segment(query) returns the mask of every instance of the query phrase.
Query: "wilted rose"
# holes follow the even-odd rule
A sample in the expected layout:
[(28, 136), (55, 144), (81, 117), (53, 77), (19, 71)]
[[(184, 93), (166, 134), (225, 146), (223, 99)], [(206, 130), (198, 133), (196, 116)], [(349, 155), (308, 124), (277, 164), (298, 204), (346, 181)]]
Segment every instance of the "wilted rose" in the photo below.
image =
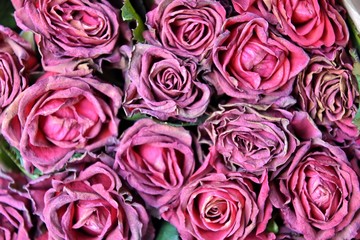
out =
[(10, 177), (0, 172), (0, 238), (4, 240), (31, 240), (31, 231), (33, 226), (30, 213), (31, 209), (29, 199), (23, 196), (16, 191), (11, 189), (10, 185), (15, 181)]
[(103, 58), (112, 61), (113, 53), (120, 35), (120, 30), (119, 9), (114, 8), (107, 0), (98, 1), (86, 0), (77, 1), (63, 0), (41, 0), (37, 1), (33, 0), (24, 0), (21, 4), (14, 0), (13, 1), (18, 5), (15, 14), (15, 18), (19, 27), (25, 30), (31, 30), (37, 34), (36, 38), (38, 43), (39, 49), (43, 57), (42, 62), (45, 69), (49, 71), (62, 72), (70, 72), (77, 66), (79, 61), (96, 59), (100, 62)]
[(338, 63), (329, 60), (321, 56), (314, 56), (311, 60), (306, 69), (297, 76), (296, 92), (295, 94), (299, 101), (301, 109), (308, 112), (318, 125), (321, 126), (323, 132), (326, 133), (326, 138), (338, 142), (342, 142), (346, 140), (351, 140), (355, 138), (359, 135), (359, 131), (353, 121), (359, 105), (359, 92), (356, 79), (352, 74), (351, 70)]
[(180, 190), (194, 171), (195, 163), (194, 151), (192, 148), (193, 140), (189, 132), (181, 127), (177, 127), (156, 123), (149, 119), (137, 120), (135, 124), (125, 131), (116, 150), (115, 166), (118, 173), (135, 189), (148, 205), (157, 209), (160, 213), (166, 210), (171, 205), (173, 201), (178, 199)]
[(330, 239), (336, 236), (339, 239), (350, 239), (355, 236), (360, 225), (360, 192), (359, 179), (356, 173), (351, 167), (349, 162), (345, 154), (339, 147), (331, 145), (318, 138), (316, 138), (310, 141), (304, 142), (294, 155), (290, 165), (284, 171), (272, 184), (270, 197), (274, 206), (280, 209), (286, 226), (295, 231), (304, 235), (305, 239)]
[[(205, 240), (210, 239), (222, 239), (226, 240), (235, 239), (239, 240), (246, 239), (251, 234), (259, 234), (263, 233), (270, 218), (272, 209), (267, 200), (269, 192), (269, 186), (266, 172), (259, 178), (243, 173), (233, 173), (229, 172), (219, 173), (212, 172), (208, 173), (201, 168), (201, 169), (190, 178), (189, 183), (182, 188), (179, 198), (179, 202), (177, 206), (164, 213), (162, 217), (176, 227), (182, 239), (192, 240), (193, 239)], [(206, 161), (214, 161), (208, 158), (217, 157), (211, 153)]]
[[(200, 127), (201, 137), (201, 141), (215, 148), (223, 157), (224, 163), (228, 168), (234, 171), (246, 171), (257, 174), (261, 174), (266, 169), (270, 171), (274, 171), (288, 161), (299, 144), (299, 140), (294, 133), (292, 125), (293, 114), (285, 110), (272, 110), (267, 107), (258, 105), (229, 104), (220, 106), (220, 110), (213, 113)], [(305, 121), (302, 121), (302, 126), (305, 126)]]
[(216, 41), (213, 50), (213, 60), (218, 72), (214, 80), (224, 93), (232, 97), (253, 102), (270, 103), (282, 97), (289, 95), (292, 89), (295, 76), (306, 67), (309, 59), (304, 50), (283, 38), (278, 36), (270, 30), (268, 22), (264, 19), (254, 14), (249, 13), (245, 13), (239, 16), (235, 16), (227, 19), (223, 26), (222, 32)]
[(90, 151), (103, 146), (108, 142), (117, 137), (119, 120), (115, 118), (121, 102), (121, 93), (120, 89), (91, 77), (69, 77), (61, 75), (50, 75), (46, 74), (33, 85), (27, 89), (7, 108), (2, 124), (2, 133), (11, 145), (19, 149), (24, 162), (24, 167), (29, 171), (33, 171), (33, 167), (37, 167), (40, 171), (49, 172), (62, 168), (75, 151)]
[(86, 155), (79, 159), (69, 164), (65, 171), (49, 175), (45, 175), (37, 179), (30, 182), (27, 187), (34, 204), (35, 211), (45, 223), (48, 230), (49, 239), (60, 240), (91, 239), (124, 239), (128, 240), (153, 239), (152, 227), (149, 223), (149, 217), (144, 207), (140, 204), (134, 201), (131, 195), (124, 187), (120, 179), (114, 171), (108, 165), (115, 161), (108, 156), (103, 154), (98, 156), (94, 156)]
[(225, 20), (226, 12), (220, 3), (216, 1), (210, 0), (162, 0), (155, 9), (147, 13), (147, 20), (146, 22), (150, 29), (147, 33), (147, 40), (154, 44), (158, 43), (171, 52), (179, 56), (201, 60), (208, 55), (209, 51), (213, 46), (215, 38), (217, 37), (221, 30), (221, 26)]
[(35, 57), (35, 54), (31, 48), (30, 44), (20, 37), (19, 35), (9, 28), (4, 27), (0, 25), (0, 113), (14, 100), (16, 96), (23, 91), (28, 85), (28, 73), (32, 70), (37, 66), (37, 61)]
[(317, 0), (299, 1), (293, 2), (289, 0), (275, 0), (271, 1), (255, 0), (232, 0), (235, 10), (240, 13), (247, 12), (252, 12), (262, 16), (268, 20), (271, 24), (276, 25), (277, 30), (281, 33), (290, 37), (291, 40), (303, 47), (312, 49), (319, 48), (324, 49), (338, 46), (345, 47), (349, 39), (349, 32), (345, 21), (343, 17), (346, 15), (343, 7), (335, 0)]
[(193, 61), (186, 61), (178, 58), (170, 52), (162, 48), (150, 45), (142, 44), (137, 44), (133, 53), (128, 74), (129, 81), (126, 87), (124, 106), (125, 112), (130, 116), (136, 113), (143, 113), (151, 115), (161, 120), (168, 120), (169, 118), (178, 119), (184, 121), (194, 121), (205, 112), (210, 100), (210, 91), (208, 86), (196, 79), (197, 70), (196, 65)]

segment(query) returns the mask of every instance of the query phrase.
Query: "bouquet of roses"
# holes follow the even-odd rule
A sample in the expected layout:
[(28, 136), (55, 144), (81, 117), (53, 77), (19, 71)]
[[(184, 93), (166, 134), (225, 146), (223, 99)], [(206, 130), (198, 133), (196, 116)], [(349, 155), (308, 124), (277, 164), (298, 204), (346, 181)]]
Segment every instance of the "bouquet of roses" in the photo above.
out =
[(359, 63), (360, 37), (360, 3), (352, 0), (205, 0), (11, 0), (4, 3), (0, 18), (0, 148), (0, 239), (11, 240), (74, 240), (78, 239), (139, 240), (199, 239), (203, 240), (326, 239), (360, 239), (360, 122)]

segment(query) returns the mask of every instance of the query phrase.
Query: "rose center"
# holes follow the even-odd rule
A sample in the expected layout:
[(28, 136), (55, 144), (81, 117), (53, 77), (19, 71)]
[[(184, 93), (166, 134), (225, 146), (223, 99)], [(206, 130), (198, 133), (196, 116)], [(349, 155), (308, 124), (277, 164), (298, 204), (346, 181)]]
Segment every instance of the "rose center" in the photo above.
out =
[(226, 215), (228, 208), (228, 204), (225, 200), (221, 199), (217, 199), (215, 198), (207, 204), (205, 210), (205, 215), (204, 213), (205, 218), (211, 220), (209, 221), (215, 222), (219, 221), (225, 218), (227, 218)]
[(81, 201), (76, 207), (75, 212), (73, 229), (77, 229), (89, 235), (94, 236), (101, 234), (105, 227), (109, 217), (111, 218), (109, 210), (105, 206), (101, 206), (97, 203), (92, 201), (88, 202), (84, 201), (84, 202)]
[(292, 17), (291, 16), (292, 23), (299, 25), (303, 25), (312, 20), (315, 18), (316, 18), (316, 12), (314, 8), (313, 1), (311, 3), (307, 0), (302, 0), (304, 1), (298, 1), (297, 5), (294, 7)]
[[(252, 39), (245, 45), (238, 61), (244, 69), (242, 70), (238, 69), (238, 70), (243, 77), (254, 89), (258, 89), (261, 84), (261, 78), (265, 79), (269, 77), (273, 74), (275, 68), (278, 61), (276, 57), (273, 54), (271, 49), (264, 49), (264, 46), (260, 43), (258, 39)], [(248, 75), (249, 73), (242, 73), (240, 72), (244, 71), (255, 73), (256, 76), (253, 76), (253, 74)]]

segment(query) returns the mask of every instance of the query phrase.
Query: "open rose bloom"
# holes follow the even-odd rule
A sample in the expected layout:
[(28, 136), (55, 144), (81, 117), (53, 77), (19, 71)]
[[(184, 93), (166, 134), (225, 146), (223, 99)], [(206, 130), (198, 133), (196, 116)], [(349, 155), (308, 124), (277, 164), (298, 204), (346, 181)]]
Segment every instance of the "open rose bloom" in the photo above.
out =
[(360, 6), (356, 0), (52, 0), (11, 0), (6, 2), (0, 16), (0, 240), (215, 240), (360, 240), (360, 49)]

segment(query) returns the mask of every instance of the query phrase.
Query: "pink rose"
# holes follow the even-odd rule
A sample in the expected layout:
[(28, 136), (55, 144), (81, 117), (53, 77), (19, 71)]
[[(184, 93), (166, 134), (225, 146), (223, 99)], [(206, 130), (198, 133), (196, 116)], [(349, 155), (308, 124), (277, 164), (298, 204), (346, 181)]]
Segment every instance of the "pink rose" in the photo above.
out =
[(337, 61), (331, 61), (321, 56), (314, 56), (304, 71), (297, 76), (295, 91), (295, 95), (302, 110), (308, 112), (324, 133), (326, 138), (330, 141), (342, 142), (356, 138), (360, 134), (353, 121), (359, 105), (359, 92), (357, 82), (355, 77), (352, 73), (352, 69), (348, 68)]
[(30, 213), (30, 201), (19, 192), (11, 187), (10, 185), (14, 183), (14, 180), (10, 177), (0, 172), (0, 238), (4, 240), (30, 240), (31, 238), (30, 232), (33, 226)]
[(153, 239), (153, 232), (149, 217), (144, 207), (135, 201), (130, 193), (124, 187), (120, 179), (117, 175), (108, 165), (115, 161), (108, 156), (103, 154), (97, 157), (90, 155), (86, 155), (69, 164), (65, 172), (60, 172), (50, 175), (46, 175), (30, 182), (27, 187), (34, 204), (35, 211), (45, 223), (48, 230), (49, 239), (59, 240), (94, 239), (119, 239), (130, 240)]
[(335, 0), (315, 0), (299, 1), (293, 2), (289, 0), (274, 0), (270, 1), (256, 0), (232, 0), (235, 10), (239, 13), (248, 12), (252, 12), (262, 16), (272, 24), (276, 26), (277, 30), (282, 34), (287, 36), (294, 42), (303, 47), (312, 49), (319, 48), (323, 49), (340, 46), (345, 47), (349, 39), (349, 32), (345, 21), (343, 17), (346, 15), (343, 7)]
[(121, 138), (116, 150), (116, 158), (115, 166), (118, 173), (135, 189), (148, 205), (157, 209), (160, 213), (166, 210), (174, 201), (178, 199), (181, 189), (193, 172), (195, 165), (195, 160), (194, 151), (192, 148), (193, 140), (189, 132), (181, 127), (177, 127), (156, 123), (149, 119), (137, 120), (134, 125), (127, 129)]
[[(164, 213), (162, 217), (176, 227), (182, 239), (190, 240), (194, 239), (205, 240), (210, 239), (239, 240), (246, 239), (251, 234), (255, 236), (264, 232), (268, 221), (271, 217), (272, 208), (267, 200), (269, 192), (268, 178), (266, 172), (260, 177), (256, 177), (244, 173), (218, 172), (220, 173), (208, 172), (202, 168), (190, 178), (189, 183), (183, 187), (179, 196), (179, 202), (177, 206)], [(212, 151), (208, 156), (207, 161), (217, 157)]]
[(30, 44), (23, 39), (16, 33), (9, 28), (4, 27), (0, 25), (0, 113), (9, 105), (13, 102), (17, 95), (19, 95), (28, 85), (28, 73), (36, 67), (37, 67), (37, 61), (35, 57), (35, 54), (31, 48)]
[(339, 239), (350, 239), (356, 235), (360, 225), (360, 193), (359, 178), (356, 173), (351, 167), (346, 155), (340, 148), (329, 144), (318, 138), (316, 138), (310, 141), (304, 142), (294, 155), (290, 165), (277, 177), (277, 181), (272, 183), (270, 199), (275, 207), (280, 208), (285, 225), (294, 231), (304, 235), (305, 239), (329, 239), (336, 237)]
[[(223, 164), (233, 171), (247, 171), (256, 174), (260, 174), (266, 169), (270, 171), (274, 171), (281, 166), (287, 163), (299, 144), (299, 140), (294, 131), (293, 123), (294, 114), (284, 110), (273, 110), (267, 107), (258, 105), (232, 104), (220, 105), (220, 110), (212, 113), (208, 119), (200, 126), (201, 138), (201, 142), (205, 143), (210, 146), (213, 145), (217, 152), (223, 156)], [(304, 126), (306, 119), (304, 116), (302, 123)]]
[(156, 8), (146, 14), (147, 20), (146, 22), (150, 29), (149, 32), (145, 32), (148, 41), (154, 44), (161, 44), (163, 47), (176, 55), (188, 58), (193, 58), (201, 60), (208, 55), (209, 51), (213, 47), (214, 41), (220, 32), (222, 24), (225, 20), (226, 13), (221, 4), (215, 1), (211, 0), (162, 0)]
[(131, 116), (139, 112), (151, 115), (161, 120), (175, 119), (193, 122), (205, 112), (210, 100), (210, 90), (208, 86), (197, 79), (197, 68), (196, 63), (190, 60), (183, 60), (177, 57), (169, 51), (159, 47), (145, 44), (136, 44), (131, 60), (127, 76), (129, 81), (125, 88), (125, 92), (124, 109), (127, 115)]
[(211, 76), (216, 86), (220, 87), (221, 91), (232, 97), (253, 102), (270, 103), (282, 97), (289, 95), (292, 89), (294, 78), (299, 72), (305, 68), (309, 60), (309, 58), (304, 50), (283, 38), (276, 35), (269, 27), (268, 22), (264, 19), (248, 12), (241, 15), (229, 18), (224, 23), (222, 32), (216, 41), (213, 50), (213, 60), (218, 72), (215, 76)]
[(65, 73), (70, 72), (84, 59), (91, 61), (96, 58), (96, 64), (101, 65), (102, 60), (114, 61), (112, 53), (115, 53), (115, 48), (121, 34), (120, 30), (119, 9), (114, 8), (107, 0), (98, 1), (86, 0), (77, 1), (64, 0), (25, 0), (20, 4), (17, 0), (13, 0), (18, 7), (15, 12), (15, 17), (18, 26), (24, 30), (31, 30), (37, 34), (36, 38), (42, 58), (42, 62), (45, 70)]
[(121, 102), (121, 93), (120, 89), (91, 77), (69, 77), (61, 75), (54, 75), (46, 74), (33, 85), (25, 90), (7, 109), (2, 124), (2, 133), (11, 145), (19, 149), (24, 162), (24, 167), (29, 171), (33, 171), (35, 166), (41, 171), (47, 173), (62, 168), (74, 152), (91, 151), (103, 146), (117, 137), (119, 120), (115, 118)]

